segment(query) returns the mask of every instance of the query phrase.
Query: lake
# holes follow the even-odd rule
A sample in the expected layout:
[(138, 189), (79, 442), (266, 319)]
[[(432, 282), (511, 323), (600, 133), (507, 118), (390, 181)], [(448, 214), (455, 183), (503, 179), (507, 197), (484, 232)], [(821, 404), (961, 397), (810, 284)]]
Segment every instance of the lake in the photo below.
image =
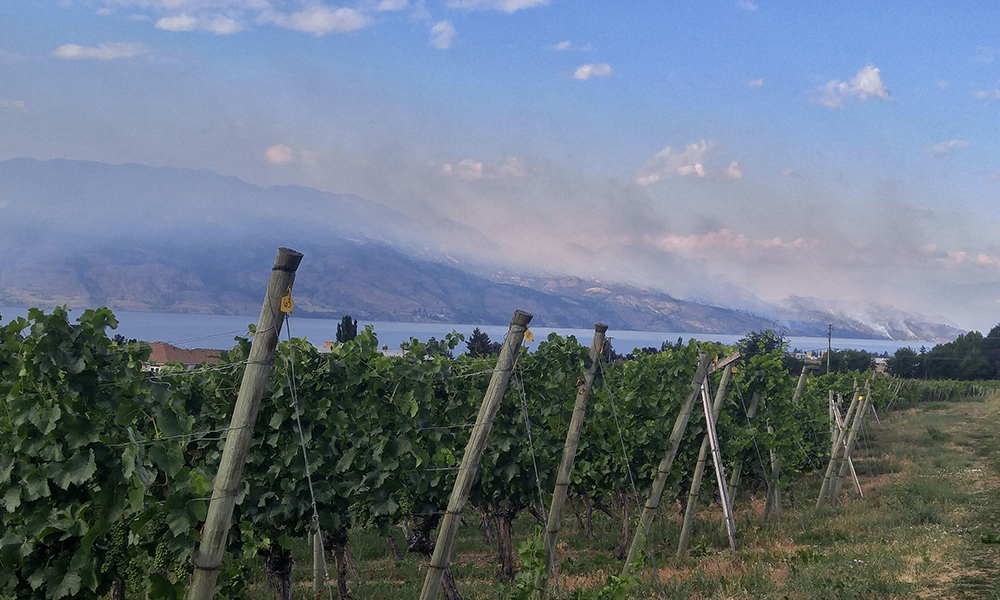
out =
[[(231, 349), (236, 335), (246, 335), (249, 324), (256, 323), (256, 316), (247, 316), (128, 312), (115, 312), (120, 324), (116, 332), (126, 337), (147, 341), (161, 341), (187, 348)], [(507, 329), (507, 325), (486, 325), (384, 322), (358, 320), (359, 329), (369, 325), (373, 326), (380, 343), (392, 349), (399, 349), (400, 342), (415, 338), (424, 342), (431, 337), (439, 339), (454, 330), (468, 337), (476, 326), (496, 341), (502, 341)], [(743, 336), (735, 335), (671, 332), (616, 331), (609, 329), (607, 334), (615, 350), (624, 354), (637, 347), (659, 347), (663, 341), (675, 342), (679, 337), (686, 341), (690, 338), (732, 344)], [(304, 337), (320, 347), (327, 340), (334, 340), (339, 319), (320, 319), (293, 316), (288, 320), (292, 337)], [(878, 353), (887, 352), (891, 355), (900, 347), (933, 347), (935, 343), (925, 342), (836, 338), (832, 340), (834, 349), (855, 349)], [(552, 332), (565, 336), (571, 335), (588, 347), (593, 337), (594, 329), (577, 329), (532, 327), (536, 342), (524, 344), (532, 349)], [(790, 349), (809, 350), (824, 350), (827, 346), (826, 338), (804, 337), (790, 337)], [(20, 307), (0, 307), (0, 322), (5, 323), (16, 317), (26, 317), (28, 308)], [(80, 314), (82, 309), (70, 310), (71, 317)], [(464, 351), (464, 344), (459, 344), (458, 351)]]

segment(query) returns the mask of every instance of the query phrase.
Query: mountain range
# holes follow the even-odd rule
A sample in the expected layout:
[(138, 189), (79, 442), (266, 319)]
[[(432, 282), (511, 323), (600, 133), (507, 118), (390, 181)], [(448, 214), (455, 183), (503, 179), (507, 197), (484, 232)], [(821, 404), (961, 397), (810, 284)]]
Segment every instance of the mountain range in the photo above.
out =
[(543, 273), (497, 260), (493, 242), (479, 229), (448, 219), (427, 226), (388, 206), (349, 194), (335, 194), (298, 186), (262, 187), (206, 171), (62, 160), (39, 161), (25, 158), (0, 161), (0, 220), (5, 224), (0, 243), (0, 305), (48, 307), (65, 304), (74, 307), (105, 305), (117, 310), (256, 315), (276, 248), (284, 245), (305, 253), (295, 285), (296, 312), (308, 316), (339, 318), (343, 314), (370, 320), (503, 325), (516, 307), (534, 314), (539, 326), (586, 327), (601, 321), (616, 329), (739, 334), (771, 327), (792, 335), (825, 336), (831, 323), (839, 337), (948, 341), (962, 332), (950, 323), (910, 314), (885, 306), (839, 307), (815, 298), (789, 298), (775, 305), (751, 297), (743, 310), (713, 305), (710, 299), (684, 300), (663, 291), (624, 282), (575, 276), (571, 273)]

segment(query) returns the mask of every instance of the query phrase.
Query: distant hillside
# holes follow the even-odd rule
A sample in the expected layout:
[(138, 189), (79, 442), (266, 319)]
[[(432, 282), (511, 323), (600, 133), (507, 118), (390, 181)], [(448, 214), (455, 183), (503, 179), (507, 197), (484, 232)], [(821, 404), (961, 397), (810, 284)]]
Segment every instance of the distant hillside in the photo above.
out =
[(895, 339), (953, 339), (959, 330), (896, 313), (893, 327), (880, 327), (855, 318), (823, 311), (817, 301), (800, 300), (763, 315), (677, 299), (661, 291), (567, 276), (516, 276), (503, 273), (475, 274), (447, 256), (449, 249), (463, 243), (488, 244), (487, 238), (468, 226), (445, 220), (426, 230), (392, 208), (354, 196), (332, 194), (306, 188), (281, 186), (264, 188), (208, 172), (62, 160), (44, 161), (18, 159), (0, 162), (0, 216), (6, 227), (0, 241), (0, 305), (52, 306), (66, 303), (72, 307), (106, 305), (119, 310), (255, 315), (259, 309), (276, 248), (283, 245), (306, 253), (295, 287), (297, 313), (309, 316), (338, 317), (344, 314), (374, 320), (504, 324), (515, 307), (532, 312), (539, 326), (586, 327), (602, 321), (615, 329), (738, 334), (775, 326), (795, 335), (823, 335), (834, 317), (839, 337), (891, 337)]

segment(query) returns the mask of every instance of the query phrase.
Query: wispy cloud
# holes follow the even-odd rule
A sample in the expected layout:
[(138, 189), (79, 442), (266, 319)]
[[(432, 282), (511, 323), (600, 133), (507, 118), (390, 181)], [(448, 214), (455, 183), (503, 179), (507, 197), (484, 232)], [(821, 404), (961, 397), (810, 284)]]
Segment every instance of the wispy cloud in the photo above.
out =
[(57, 48), (53, 54), (56, 58), (67, 59), (87, 59), (110, 60), (129, 58), (150, 54), (150, 49), (140, 43), (102, 43), (95, 47), (86, 47), (73, 44), (65, 44)]
[(951, 154), (955, 148), (965, 148), (969, 146), (969, 142), (962, 140), (952, 140), (948, 141), (944, 141), (924, 148), (926, 153), (934, 155), (940, 155)]
[(557, 51), (588, 51), (592, 50), (592, 45), (589, 43), (583, 46), (576, 45), (567, 40), (552, 45), (546, 46), (547, 49)]
[(262, 13), (257, 22), (270, 23), (282, 28), (309, 33), (319, 37), (333, 32), (344, 33), (355, 31), (366, 27), (372, 23), (371, 19), (356, 9), (348, 8), (331, 8), (317, 3), (300, 11), (287, 14), (279, 12), (270, 11)]
[(457, 8), (469, 10), (497, 10), (508, 13), (512, 13), (518, 10), (536, 7), (549, 4), (549, 0), (449, 0), (445, 5), (450, 8)]
[(1000, 171), (992, 171), (987, 174), (987, 179), (992, 182), (996, 183), (1000, 183)]
[(204, 14), (194, 17), (187, 14), (180, 14), (159, 19), (154, 26), (162, 30), (178, 32), (179, 31), (187, 31), (202, 30), (221, 35), (231, 35), (243, 30), (243, 24), (235, 19), (220, 15), (208, 15)]
[(0, 95), (0, 108), (24, 110), (25, 108), (25, 102), (22, 100), (13, 100), (5, 98)]
[(749, 81), (748, 83), (749, 87), (759, 87), (763, 86), (764, 82), (765, 81), (761, 78), (762, 79), (757, 79)]
[(737, 0), (737, 6), (741, 9), (749, 11), (755, 11), (759, 8), (755, 3), (750, 0)]
[(989, 90), (991, 91), (982, 90), (975, 93), (975, 97), (979, 99), (1000, 99), (1000, 89)]
[(279, 166), (294, 164), (309, 166), (316, 166), (317, 161), (313, 153), (307, 150), (296, 150), (282, 143), (279, 143), (267, 148), (263, 156), (264, 160), (272, 165)]
[(975, 62), (986, 64), (992, 64), (996, 58), (998, 51), (996, 48), (990, 47), (978, 47), (972, 59)]
[(813, 102), (830, 109), (841, 109), (845, 99), (855, 97), (865, 100), (869, 98), (878, 98), (884, 100), (890, 100), (889, 93), (881, 78), (880, 69), (870, 65), (861, 68), (849, 82), (842, 82), (838, 80), (832, 80), (825, 85), (818, 88), (821, 97), (813, 100)]
[(430, 41), (431, 45), (439, 49), (445, 50), (450, 48), (453, 39), (456, 34), (456, 30), (449, 21), (441, 21), (432, 26)]
[(19, 62), (24, 60), (27, 58), (22, 54), (6, 50), (0, 47), (0, 63), (6, 63)]
[(574, 79), (583, 80), (587, 80), (593, 77), (602, 77), (610, 75), (612, 73), (612, 69), (608, 63), (589, 63), (580, 66), (575, 71), (573, 77)]
[(376, 10), (381, 12), (390, 11), (396, 11), (405, 9), (408, 5), (408, 0), (381, 0), (376, 7)]
[(635, 182), (644, 187), (662, 181), (677, 178), (708, 179), (740, 179), (743, 173), (737, 161), (732, 161), (727, 167), (714, 170), (704, 167), (704, 158), (714, 147), (713, 143), (702, 141), (688, 145), (682, 150), (677, 150), (667, 146), (653, 157), (646, 161), (635, 176)]
[(474, 181), (484, 179), (520, 178), (525, 176), (528, 171), (527, 161), (520, 157), (508, 157), (503, 162), (490, 164), (481, 162), (470, 158), (454, 163), (446, 163), (441, 168), (440, 173), (447, 177), (455, 177), (468, 181)]
[(937, 83), (936, 81), (937, 85), (940, 89), (946, 89), (948, 86), (948, 81), (946, 80), (938, 80)]

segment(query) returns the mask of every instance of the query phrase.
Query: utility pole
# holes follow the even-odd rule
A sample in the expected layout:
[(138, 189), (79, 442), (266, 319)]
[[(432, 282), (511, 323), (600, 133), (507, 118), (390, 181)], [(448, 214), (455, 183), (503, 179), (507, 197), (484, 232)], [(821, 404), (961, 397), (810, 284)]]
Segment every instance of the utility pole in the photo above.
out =
[(832, 349), (832, 331), (833, 327), (831, 323), (828, 326), (828, 341), (827, 364), (827, 374), (831, 373), (830, 372), (830, 364)]

